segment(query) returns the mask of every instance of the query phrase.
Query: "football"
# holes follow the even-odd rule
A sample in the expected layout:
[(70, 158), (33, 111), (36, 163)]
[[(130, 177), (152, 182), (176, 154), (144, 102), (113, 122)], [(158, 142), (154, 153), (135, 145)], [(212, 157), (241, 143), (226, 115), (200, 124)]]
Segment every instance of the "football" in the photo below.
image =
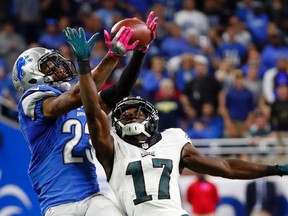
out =
[(130, 45), (134, 43), (137, 40), (139, 40), (139, 45), (138, 43), (137, 49), (144, 47), (150, 43), (152, 39), (152, 35), (151, 31), (148, 27), (145, 22), (142, 21), (137, 18), (126, 18), (128, 19), (124, 19), (118, 22), (112, 27), (111, 32), (111, 37), (113, 38), (117, 33), (122, 26), (124, 26), (132, 28), (134, 31), (133, 35), (132, 35), (130, 40), (128, 44)]

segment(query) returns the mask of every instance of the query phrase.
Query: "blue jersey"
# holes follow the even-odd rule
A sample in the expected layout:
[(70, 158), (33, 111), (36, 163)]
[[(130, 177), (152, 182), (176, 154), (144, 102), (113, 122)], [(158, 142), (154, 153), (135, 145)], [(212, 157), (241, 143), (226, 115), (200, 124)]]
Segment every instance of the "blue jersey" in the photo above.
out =
[(54, 88), (49, 86), (37, 86), (26, 91), (21, 98), (18, 105), (19, 115), (19, 121), (22, 132), (28, 144), (32, 154), (28, 173), (34, 189), (38, 195), (41, 209), (43, 216), (48, 208), (62, 204), (81, 200), (99, 191), (99, 186), (94, 164), (95, 156), (92, 152), (92, 148), (87, 126), (85, 113), (83, 107), (71, 111), (57, 118), (45, 118), (42, 112), (42, 104), (46, 97), (61, 95), (61, 92)]

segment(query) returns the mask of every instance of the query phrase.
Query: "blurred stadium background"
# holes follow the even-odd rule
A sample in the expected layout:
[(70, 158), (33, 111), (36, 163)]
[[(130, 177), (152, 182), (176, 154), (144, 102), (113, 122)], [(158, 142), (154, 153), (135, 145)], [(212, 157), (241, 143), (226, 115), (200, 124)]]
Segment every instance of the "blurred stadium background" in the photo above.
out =
[[(17, 103), (20, 96), (14, 89), (11, 78), (11, 73), (14, 62), (19, 54), (29, 47), (42, 46), (53, 49), (57, 49), (67, 58), (74, 60), (64, 38), (62, 31), (66, 26), (83, 26), (89, 38), (95, 32), (103, 33), (104, 29), (110, 30), (114, 23), (127, 17), (137, 17), (144, 21), (149, 11), (154, 10), (159, 19), (157, 40), (151, 45), (133, 94), (140, 95), (154, 103), (161, 115), (160, 130), (170, 127), (180, 127), (186, 131), (194, 143), (203, 153), (220, 157), (236, 157), (270, 164), (287, 163), (288, 143), (288, 2), (284, 0), (265, 0), (261, 1), (249, 0), (147, 0), (143, 1), (129, 0), (1, 0), (0, 11), (0, 216), (39, 216), (40, 212), (36, 195), (31, 187), (27, 175), (30, 153), (25, 141), (19, 129), (17, 121)], [(221, 198), (216, 215), (239, 216), (246, 216), (245, 193), (248, 181), (230, 180), (208, 177), (217, 185)], [(288, 196), (287, 177), (274, 177), (268, 179), (276, 183), (277, 190), (278, 216), (288, 215)], [(91, 59), (91, 65), (96, 66), (107, 52), (103, 36), (96, 44)], [(190, 212), (190, 206), (186, 203), (185, 195), (188, 184), (194, 179), (194, 174), (186, 170), (179, 181), (183, 200), (183, 206)], [(128, 54), (111, 75), (103, 88), (116, 82), (122, 69), (130, 58)], [(204, 82), (198, 80), (204, 73)], [(103, 185), (104, 191), (109, 189), (107, 185)]]

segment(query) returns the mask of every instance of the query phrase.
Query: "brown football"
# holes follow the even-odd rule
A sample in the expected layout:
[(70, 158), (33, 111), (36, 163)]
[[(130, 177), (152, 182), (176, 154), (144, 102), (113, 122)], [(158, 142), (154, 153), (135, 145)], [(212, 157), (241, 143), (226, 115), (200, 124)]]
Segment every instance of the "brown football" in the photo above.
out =
[(122, 26), (124, 26), (132, 28), (134, 30), (133, 34), (130, 39), (128, 44), (132, 44), (137, 40), (139, 40), (139, 43), (137, 47), (138, 49), (144, 47), (150, 43), (152, 38), (152, 34), (151, 31), (146, 24), (146, 23), (136, 18), (126, 18), (128, 19), (124, 19), (118, 22), (112, 27), (111, 32), (111, 37), (113, 38), (117, 33)]

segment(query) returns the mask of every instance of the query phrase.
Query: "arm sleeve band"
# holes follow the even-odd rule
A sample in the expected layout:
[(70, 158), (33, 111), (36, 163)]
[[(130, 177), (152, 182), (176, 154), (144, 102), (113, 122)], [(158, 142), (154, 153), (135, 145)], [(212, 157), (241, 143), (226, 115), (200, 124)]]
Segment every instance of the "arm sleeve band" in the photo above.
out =
[(145, 55), (145, 53), (135, 50), (132, 57), (130, 61), (123, 71), (118, 82), (114, 85), (108, 88), (101, 91), (100, 95), (102, 99), (109, 108), (113, 109), (117, 103), (123, 99), (123, 98), (128, 96), (130, 95), (134, 85), (140, 73), (141, 66)]
[(82, 75), (86, 74), (91, 73), (91, 71), (89, 59), (84, 59), (86, 60), (78, 60), (77, 63), (78, 61), (79, 70), (79, 74)]
[(267, 166), (267, 176), (271, 176), (276, 175), (282, 176), (283, 174), (283, 172), (279, 169), (279, 165), (274, 165), (276, 166)]

